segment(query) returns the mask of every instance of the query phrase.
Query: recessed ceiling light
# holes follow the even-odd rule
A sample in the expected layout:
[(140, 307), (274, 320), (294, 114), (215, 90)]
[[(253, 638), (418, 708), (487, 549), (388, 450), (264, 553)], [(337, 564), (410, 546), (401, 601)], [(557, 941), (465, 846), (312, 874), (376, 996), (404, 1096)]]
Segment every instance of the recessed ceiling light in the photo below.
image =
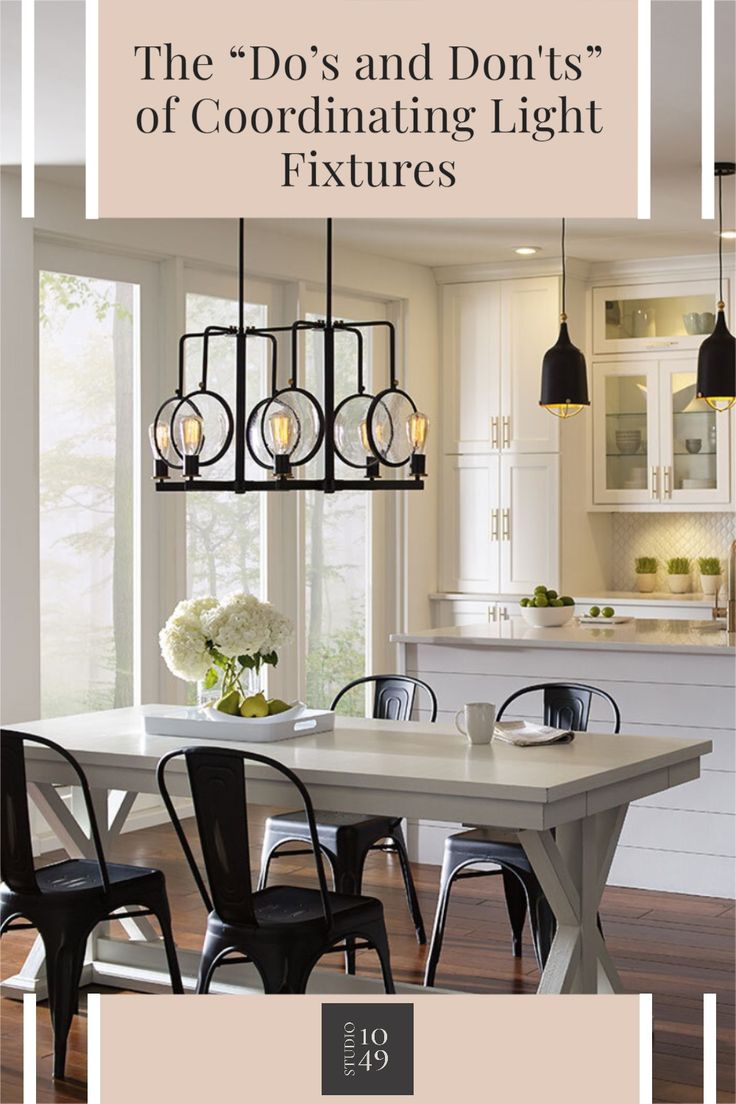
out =
[(536, 254), (541, 251), (541, 248), (536, 246), (520, 246), (522, 247), (515, 248), (514, 251), (517, 255), (526, 256), (531, 256)]
[(725, 240), (736, 240), (736, 229), (725, 229), (720, 232), (720, 237)]

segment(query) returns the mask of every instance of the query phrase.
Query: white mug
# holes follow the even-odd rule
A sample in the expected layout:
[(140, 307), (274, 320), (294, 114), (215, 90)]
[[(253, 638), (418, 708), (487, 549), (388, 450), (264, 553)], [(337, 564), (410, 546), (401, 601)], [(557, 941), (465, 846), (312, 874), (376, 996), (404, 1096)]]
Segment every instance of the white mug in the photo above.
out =
[(495, 725), (496, 707), (493, 703), (466, 703), (456, 714), (455, 723), (459, 732), (466, 736), (472, 745), (490, 744)]

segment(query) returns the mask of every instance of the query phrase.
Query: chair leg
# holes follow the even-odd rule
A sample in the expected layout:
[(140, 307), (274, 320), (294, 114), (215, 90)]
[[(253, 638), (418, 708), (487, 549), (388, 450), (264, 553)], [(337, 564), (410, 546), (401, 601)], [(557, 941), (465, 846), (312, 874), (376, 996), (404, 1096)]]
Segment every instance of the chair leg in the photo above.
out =
[(168, 901), (164, 900), (157, 908), (154, 913), (160, 924), (172, 986), (172, 993), (183, 995), (184, 991), (173, 932)]
[(537, 962), (541, 972), (545, 967), (556, 931), (556, 917), (538, 885), (528, 887), (529, 910)]
[(438, 899), (426, 967), (424, 982), (425, 987), (433, 987), (435, 983), (435, 976), (440, 957), (452, 884), (461, 867), (453, 866), (451, 858), (446, 851), (443, 861)]
[(395, 994), (396, 991), (391, 967), (389, 943), (384, 921), (372, 927), (368, 936), (369, 940), (373, 945), (378, 956), (381, 967), (384, 985), (385, 994)]
[(394, 843), (399, 857), (409, 908), (415, 928), (417, 941), (421, 945), (426, 944), (426, 937), (423, 920), (414, 882), (403, 831), (400, 824), (390, 837)]
[(53, 1030), (54, 1042), (53, 1077), (57, 1079), (64, 1079), (68, 1035), (78, 1000), (78, 993), (89, 928), (66, 928), (65, 929), (41, 930), (46, 956), (46, 968), (49, 1006)]
[[(342, 846), (335, 856), (326, 851), (332, 863), (335, 889), (337, 893), (352, 896), (360, 894), (362, 878), (362, 863), (353, 849)], [(349, 975), (356, 975), (355, 937), (348, 935), (345, 940), (345, 972)]]
[(512, 930), (512, 945), (514, 957), (522, 957), (522, 935), (527, 912), (527, 901), (524, 887), (520, 879), (511, 869), (504, 867), (502, 871), (502, 876), (507, 908)]

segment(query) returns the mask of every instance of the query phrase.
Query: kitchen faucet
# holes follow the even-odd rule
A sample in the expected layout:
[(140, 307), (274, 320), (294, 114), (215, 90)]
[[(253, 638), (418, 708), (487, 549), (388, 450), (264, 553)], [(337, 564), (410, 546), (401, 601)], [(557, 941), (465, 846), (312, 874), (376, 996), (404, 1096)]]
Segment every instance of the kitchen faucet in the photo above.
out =
[(716, 593), (712, 615), (713, 620), (725, 617), (726, 621), (726, 632), (731, 633), (736, 633), (736, 540), (733, 540), (730, 547), (728, 566), (728, 590), (726, 606), (721, 608), (718, 604), (718, 593)]

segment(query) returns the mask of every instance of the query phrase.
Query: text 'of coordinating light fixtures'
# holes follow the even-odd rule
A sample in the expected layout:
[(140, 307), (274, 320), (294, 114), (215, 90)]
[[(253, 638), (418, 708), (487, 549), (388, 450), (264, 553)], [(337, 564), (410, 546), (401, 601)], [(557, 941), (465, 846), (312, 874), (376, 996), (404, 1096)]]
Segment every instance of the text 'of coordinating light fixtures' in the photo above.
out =
[(723, 216), (722, 203), (723, 177), (736, 174), (736, 164), (729, 162), (716, 162), (715, 173), (718, 183), (719, 234), (718, 239), (719, 277), (719, 288), (715, 326), (712, 333), (700, 346), (698, 360), (696, 395), (717, 411), (726, 411), (736, 404), (736, 338), (729, 332), (725, 316), (725, 304), (723, 292)]
[[(290, 325), (267, 327), (245, 326), (244, 253), (245, 240), (244, 219), (239, 219), (238, 326), (207, 326), (202, 332), (184, 334), (179, 341), (178, 384), (173, 395), (162, 402), (149, 429), (157, 491), (230, 491), (240, 495), (249, 491), (319, 490), (329, 494), (343, 490), (416, 490), (424, 488), (428, 420), (397, 380), (395, 327), (390, 321), (344, 321), (333, 318), (333, 220), (327, 220), (326, 306), (324, 319), (298, 320)], [(208, 363), (210, 340), (223, 337), (234, 338), (235, 411), (222, 395), (208, 386)], [(323, 343), (323, 402), (299, 383), (299, 342), (303, 331), (321, 335)], [(248, 409), (246, 390), (246, 348), (250, 341), (266, 341), (270, 356), (270, 393)], [(364, 376), (364, 333), (381, 330), (387, 335), (389, 385), (373, 394), (367, 392)], [(336, 403), (335, 338), (338, 333), (350, 334), (355, 343), (355, 390)], [(187, 341), (202, 341), (202, 359), (198, 387), (187, 392), (185, 356)], [(233, 444), (230, 478), (202, 478), (202, 470), (223, 460)], [(285, 339), (289, 344), (289, 376), (287, 386), (279, 387), (278, 364), (279, 345)], [(323, 475), (317, 478), (296, 478), (294, 472), (316, 458), (322, 451)], [(270, 475), (251, 479), (245, 474), (248, 459)], [(335, 473), (337, 460), (356, 471), (356, 478), (344, 478)], [(397, 479), (399, 469), (408, 469), (408, 475)]]
[(566, 302), (566, 285), (565, 220), (563, 218), (561, 236), (562, 274), (560, 330), (557, 342), (545, 354), (543, 359), (540, 404), (557, 417), (568, 418), (578, 414), (586, 407), (590, 405), (585, 357), (581, 350), (574, 346), (570, 339), (567, 325)]

